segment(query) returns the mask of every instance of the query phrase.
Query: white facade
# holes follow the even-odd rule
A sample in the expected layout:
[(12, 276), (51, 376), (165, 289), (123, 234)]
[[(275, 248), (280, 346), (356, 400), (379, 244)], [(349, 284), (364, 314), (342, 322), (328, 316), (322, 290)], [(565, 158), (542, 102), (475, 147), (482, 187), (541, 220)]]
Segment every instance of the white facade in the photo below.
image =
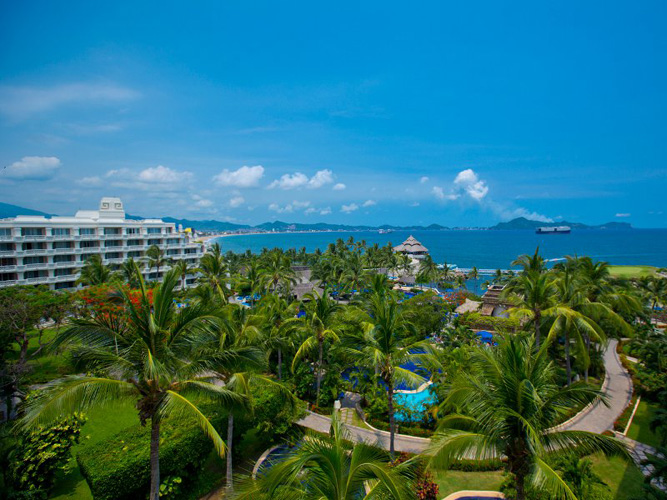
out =
[[(15, 285), (47, 284), (53, 289), (74, 288), (80, 270), (91, 255), (99, 254), (106, 265), (120, 264), (130, 257), (141, 264), (145, 259), (146, 250), (154, 244), (163, 249), (166, 257), (172, 260), (185, 260), (194, 268), (205, 250), (203, 244), (193, 242), (190, 233), (184, 232), (171, 223), (157, 219), (127, 220), (120, 198), (102, 198), (98, 211), (81, 210), (73, 217), (20, 216), (0, 220), (0, 287)], [(143, 274), (149, 280), (159, 279), (170, 266), (162, 266), (158, 277), (156, 270), (145, 268)], [(195, 276), (188, 276), (185, 283), (192, 284)]]

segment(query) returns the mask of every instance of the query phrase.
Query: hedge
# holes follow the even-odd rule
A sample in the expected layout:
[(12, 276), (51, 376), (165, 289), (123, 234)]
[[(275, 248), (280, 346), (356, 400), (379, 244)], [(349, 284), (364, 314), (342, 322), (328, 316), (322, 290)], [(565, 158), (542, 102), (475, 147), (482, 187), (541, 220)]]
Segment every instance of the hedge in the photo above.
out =
[(520, 321), (514, 318), (509, 318), (488, 316), (484, 316), (476, 312), (462, 314), (460, 318), (460, 322), (473, 329), (486, 329), (502, 333), (515, 333), (520, 327)]
[[(85, 448), (77, 454), (77, 461), (82, 474), (86, 480), (95, 499), (100, 500), (123, 499), (145, 499), (150, 483), (150, 423), (143, 427), (139, 425), (125, 430), (106, 440)], [(197, 471), (213, 447), (212, 442), (192, 419), (166, 420), (161, 426), (160, 435), (160, 474), (162, 478), (172, 475), (184, 476)], [(221, 418), (217, 415), (212, 421), (217, 429), (220, 429)]]

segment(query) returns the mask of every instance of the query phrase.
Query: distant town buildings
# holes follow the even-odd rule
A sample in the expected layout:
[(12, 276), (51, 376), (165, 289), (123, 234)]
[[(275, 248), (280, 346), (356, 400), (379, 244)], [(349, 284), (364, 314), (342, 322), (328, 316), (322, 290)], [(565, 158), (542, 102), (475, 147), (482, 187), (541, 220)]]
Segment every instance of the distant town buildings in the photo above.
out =
[[(122, 201), (118, 198), (105, 197), (100, 201), (99, 210), (80, 210), (72, 217), (19, 216), (0, 220), (0, 287), (14, 285), (45, 284), (54, 289), (74, 289), (79, 272), (88, 258), (96, 254), (100, 255), (106, 265), (120, 264), (130, 257), (141, 262), (150, 246), (156, 245), (164, 251), (166, 257), (172, 261), (183, 260), (195, 267), (204, 251), (204, 245), (193, 242), (193, 233), (158, 219), (131, 220), (126, 218)], [(158, 281), (170, 266), (163, 266), (158, 277), (155, 269), (143, 269), (144, 278)], [(185, 284), (192, 284), (195, 279), (194, 275), (188, 275)]]

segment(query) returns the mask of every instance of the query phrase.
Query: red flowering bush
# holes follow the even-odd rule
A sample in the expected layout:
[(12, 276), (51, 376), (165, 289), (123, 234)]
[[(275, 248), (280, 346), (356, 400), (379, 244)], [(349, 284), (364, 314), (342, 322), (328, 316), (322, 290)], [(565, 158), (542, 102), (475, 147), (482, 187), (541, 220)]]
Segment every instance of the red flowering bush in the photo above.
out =
[[(433, 480), (432, 476), (425, 468), (423, 462), (419, 461), (416, 466), (415, 473), (415, 478), (414, 485), (416, 496), (420, 500), (438, 500), (439, 496), (439, 486)], [(407, 453), (401, 453), (395, 460), (390, 463), (390, 466), (394, 467), (410, 459)]]
[[(128, 285), (111, 285), (106, 284), (102, 285), (91, 286), (83, 289), (77, 293), (76, 298), (81, 310), (82, 316), (99, 317), (104, 317), (112, 321), (121, 321), (125, 319), (126, 315), (126, 307), (121, 291), (125, 292), (134, 306), (137, 307), (141, 304), (141, 294), (140, 290), (130, 289)], [(153, 302), (153, 289), (148, 289), (146, 293), (151, 306)]]

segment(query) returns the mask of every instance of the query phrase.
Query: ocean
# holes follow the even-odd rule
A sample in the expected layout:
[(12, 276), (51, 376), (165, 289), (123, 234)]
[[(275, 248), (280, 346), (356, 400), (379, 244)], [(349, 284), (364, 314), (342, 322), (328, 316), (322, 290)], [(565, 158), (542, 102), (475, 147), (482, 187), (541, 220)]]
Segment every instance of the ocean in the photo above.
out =
[(532, 254), (539, 245), (542, 257), (549, 259), (561, 258), (567, 255), (591, 256), (594, 260), (606, 261), (612, 264), (667, 266), (667, 229), (597, 230), (574, 230), (569, 234), (537, 234), (532, 231), (522, 230), (431, 231), (397, 231), (382, 235), (375, 231), (306, 233), (275, 233), (227, 236), (214, 240), (222, 245), (223, 251), (244, 252), (248, 249), (256, 253), (265, 248), (300, 248), (304, 246), (310, 252), (318, 248), (324, 251), (329, 243), (335, 242), (339, 237), (346, 241), (351, 235), (356, 240), (365, 240), (367, 245), (392, 243), (396, 245), (402, 242), (411, 234), (429, 249), (431, 256), (439, 263), (445, 262), (464, 268), (476, 267), (482, 269), (509, 269), (512, 261), (520, 254)]

